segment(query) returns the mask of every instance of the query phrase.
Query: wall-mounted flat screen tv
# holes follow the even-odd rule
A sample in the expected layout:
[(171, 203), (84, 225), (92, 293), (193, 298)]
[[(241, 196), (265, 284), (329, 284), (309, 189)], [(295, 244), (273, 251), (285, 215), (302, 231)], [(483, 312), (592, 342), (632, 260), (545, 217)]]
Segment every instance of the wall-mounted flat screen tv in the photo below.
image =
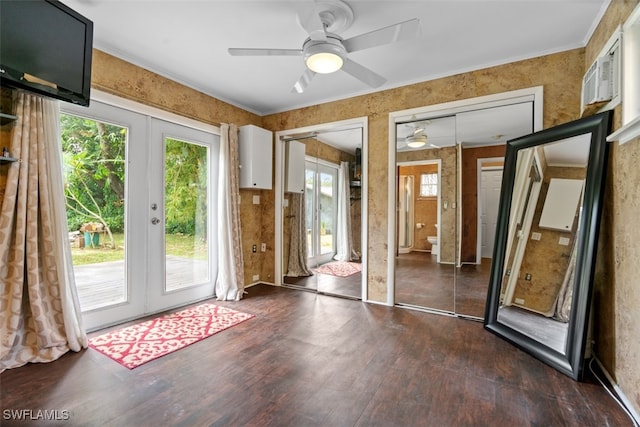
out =
[(82, 16), (59, 1), (51, 0), (0, 0), (0, 77), (2, 85), (19, 88), (72, 103), (88, 106), (90, 97), (93, 30), (93, 22)]

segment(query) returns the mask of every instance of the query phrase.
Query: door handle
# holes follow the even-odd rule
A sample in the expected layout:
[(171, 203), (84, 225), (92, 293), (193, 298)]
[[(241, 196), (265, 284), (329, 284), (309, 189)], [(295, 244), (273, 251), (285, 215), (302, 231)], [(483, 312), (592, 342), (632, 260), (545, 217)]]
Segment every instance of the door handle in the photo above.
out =
[(154, 217), (151, 219), (151, 223), (154, 225), (158, 224), (160, 221), (161, 220), (156, 217)]

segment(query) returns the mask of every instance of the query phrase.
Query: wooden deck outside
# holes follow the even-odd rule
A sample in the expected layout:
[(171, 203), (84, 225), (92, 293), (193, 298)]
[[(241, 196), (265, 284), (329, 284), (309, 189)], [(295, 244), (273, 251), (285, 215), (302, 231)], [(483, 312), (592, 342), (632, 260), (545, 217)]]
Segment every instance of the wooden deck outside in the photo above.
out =
[[(126, 292), (125, 277), (125, 262), (121, 260), (101, 263), (82, 265), (74, 267), (76, 285), (81, 308), (85, 311), (125, 301)], [(168, 291), (175, 290), (208, 280), (208, 263), (203, 260), (195, 260), (188, 258), (169, 256), (166, 259), (166, 287)]]

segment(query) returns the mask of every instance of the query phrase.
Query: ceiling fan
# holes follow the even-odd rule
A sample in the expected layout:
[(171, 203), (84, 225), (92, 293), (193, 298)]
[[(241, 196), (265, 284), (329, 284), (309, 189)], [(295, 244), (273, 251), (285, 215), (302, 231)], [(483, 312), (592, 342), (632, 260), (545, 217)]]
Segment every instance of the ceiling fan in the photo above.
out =
[[(430, 120), (422, 120), (424, 121), (417, 122), (405, 123), (405, 126), (412, 128), (412, 133), (397, 142), (404, 144), (408, 147), (413, 149), (420, 148), (427, 145), (428, 140), (428, 136), (425, 129), (431, 122)], [(429, 147), (434, 148), (441, 148), (437, 144), (429, 143)]]
[(343, 39), (337, 34), (350, 26), (354, 18), (353, 12), (350, 6), (341, 0), (316, 0), (312, 10), (302, 11), (298, 14), (298, 22), (309, 36), (303, 43), (301, 49), (232, 48), (227, 49), (230, 55), (237, 56), (300, 56), (304, 58), (307, 69), (294, 85), (292, 91), (302, 94), (316, 73), (328, 74), (341, 69), (372, 87), (379, 87), (386, 81), (384, 77), (348, 58), (348, 54), (357, 51), (410, 39), (418, 36), (420, 32), (420, 21), (416, 18), (385, 27), (347, 39)]

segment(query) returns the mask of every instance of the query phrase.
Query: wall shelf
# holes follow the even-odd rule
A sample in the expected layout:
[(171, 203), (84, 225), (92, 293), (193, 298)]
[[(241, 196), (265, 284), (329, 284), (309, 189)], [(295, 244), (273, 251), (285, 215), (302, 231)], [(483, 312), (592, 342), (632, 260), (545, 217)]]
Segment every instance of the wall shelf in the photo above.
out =
[(0, 113), (0, 125), (4, 125), (12, 122), (16, 120), (17, 118), (17, 116), (4, 113)]
[(8, 157), (0, 156), (0, 164), (6, 164), (15, 162), (20, 161), (17, 159), (12, 157)]

